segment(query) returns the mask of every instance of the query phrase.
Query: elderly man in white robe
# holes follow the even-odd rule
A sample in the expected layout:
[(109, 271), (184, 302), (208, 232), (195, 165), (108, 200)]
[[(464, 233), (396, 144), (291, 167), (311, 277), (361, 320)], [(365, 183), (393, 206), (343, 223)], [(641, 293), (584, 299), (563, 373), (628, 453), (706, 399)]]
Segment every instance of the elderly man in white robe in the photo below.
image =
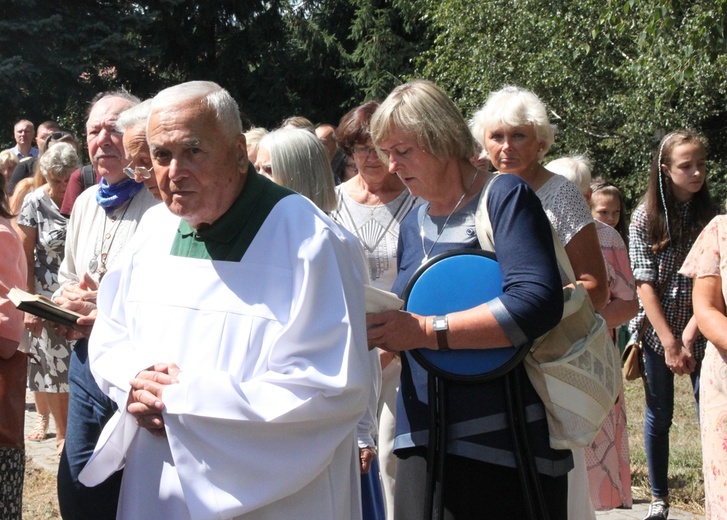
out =
[(99, 314), (90, 340), (89, 357), (96, 382), (119, 406), (119, 411), (106, 427), (93, 456), (80, 476), (85, 485), (95, 485), (116, 469), (125, 465), (117, 518), (357, 519), (361, 513), (355, 426), (366, 408), (372, 374), (366, 345), (364, 291), (366, 272), (356, 238), (342, 231), (306, 199), (256, 174), (248, 163), (237, 104), (226, 90), (211, 82), (190, 82), (164, 90), (153, 99), (147, 134), (155, 173), (165, 206), (152, 209), (142, 221), (124, 262), (107, 273), (98, 296)]

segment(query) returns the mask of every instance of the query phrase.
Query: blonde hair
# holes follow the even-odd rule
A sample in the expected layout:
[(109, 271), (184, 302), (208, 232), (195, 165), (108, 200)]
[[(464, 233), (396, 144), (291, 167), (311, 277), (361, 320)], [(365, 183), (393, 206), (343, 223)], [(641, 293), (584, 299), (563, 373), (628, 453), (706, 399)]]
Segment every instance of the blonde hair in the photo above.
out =
[(246, 148), (249, 157), (256, 153), (259, 147), (260, 141), (269, 133), (266, 129), (262, 127), (255, 127), (244, 133), (246, 141)]
[(269, 150), (271, 161), (272, 177), (275, 182), (293, 190), (308, 198), (322, 210), (328, 213), (336, 208), (336, 202), (334, 178), (325, 148), (318, 138), (307, 129), (279, 129), (269, 133), (260, 141), (259, 146)]
[(398, 130), (413, 136), (420, 147), (440, 159), (455, 157), (462, 160), (469, 160), (476, 152), (476, 143), (461, 113), (444, 91), (432, 82), (424, 80), (417, 80), (399, 86), (392, 91), (371, 117), (370, 128), (373, 143), (377, 148), (382, 141)]

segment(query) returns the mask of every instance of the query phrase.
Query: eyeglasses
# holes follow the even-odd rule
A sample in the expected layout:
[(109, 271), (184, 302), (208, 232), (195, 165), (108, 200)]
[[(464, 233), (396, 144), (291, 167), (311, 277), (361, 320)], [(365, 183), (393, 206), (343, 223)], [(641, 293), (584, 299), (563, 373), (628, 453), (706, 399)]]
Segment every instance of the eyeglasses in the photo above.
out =
[(67, 136), (72, 138), (75, 139), (75, 137), (70, 132), (62, 131), (58, 131), (50, 134), (45, 138), (45, 142), (48, 143), (59, 140)]
[(353, 148), (354, 154), (367, 157), (372, 153), (376, 156), (376, 148), (365, 145), (356, 144)]
[(130, 178), (135, 180), (135, 175), (139, 175), (142, 179), (147, 180), (151, 178), (153, 172), (153, 168), (148, 168), (139, 166), (132, 168), (131, 166), (132, 162), (121, 170)]

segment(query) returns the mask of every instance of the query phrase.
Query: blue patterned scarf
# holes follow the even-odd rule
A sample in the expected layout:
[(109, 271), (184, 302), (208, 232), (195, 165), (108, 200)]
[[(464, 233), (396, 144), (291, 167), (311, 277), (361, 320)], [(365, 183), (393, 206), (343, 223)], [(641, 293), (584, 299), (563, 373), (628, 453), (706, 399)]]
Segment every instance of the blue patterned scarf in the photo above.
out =
[(96, 198), (97, 202), (105, 211), (107, 215), (111, 214), (115, 209), (121, 206), (136, 195), (144, 187), (143, 183), (137, 183), (132, 179), (126, 179), (119, 183), (113, 185), (109, 185), (104, 177), (100, 183)]

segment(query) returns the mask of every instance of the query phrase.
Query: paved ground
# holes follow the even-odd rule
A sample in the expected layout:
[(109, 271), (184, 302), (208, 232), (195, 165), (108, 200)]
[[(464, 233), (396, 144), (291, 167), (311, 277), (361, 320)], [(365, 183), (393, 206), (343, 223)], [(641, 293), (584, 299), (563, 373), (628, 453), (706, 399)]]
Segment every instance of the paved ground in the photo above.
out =
[[(32, 459), (34, 463), (54, 474), (57, 472), (59, 458), (56, 453), (55, 428), (51, 419), (48, 439), (40, 442), (31, 442), (26, 440), (26, 452)], [(622, 509), (617, 509), (609, 511), (596, 513), (597, 520), (642, 520), (648, 511), (648, 503), (636, 503), (632, 510)], [(26, 437), (36, 422), (35, 406), (30, 392), (26, 399), (25, 429)], [(704, 520), (703, 516), (672, 509), (670, 513), (670, 520)]]
[[(598, 520), (632, 520), (636, 519), (640, 520), (644, 518), (648, 512), (648, 502), (634, 504), (633, 509), (629, 510), (625, 509), (615, 509), (610, 511), (598, 512), (596, 514)], [(669, 518), (671, 520), (703, 520), (704, 516), (693, 514), (671, 508)]]
[(57, 473), (58, 463), (59, 459), (56, 449), (55, 426), (51, 418), (48, 438), (40, 442), (27, 441), (27, 437), (35, 424), (37, 419), (32, 393), (28, 392), (26, 399), (25, 430), (26, 441), (25, 444), (27, 455), (32, 459), (35, 464), (52, 473)]

